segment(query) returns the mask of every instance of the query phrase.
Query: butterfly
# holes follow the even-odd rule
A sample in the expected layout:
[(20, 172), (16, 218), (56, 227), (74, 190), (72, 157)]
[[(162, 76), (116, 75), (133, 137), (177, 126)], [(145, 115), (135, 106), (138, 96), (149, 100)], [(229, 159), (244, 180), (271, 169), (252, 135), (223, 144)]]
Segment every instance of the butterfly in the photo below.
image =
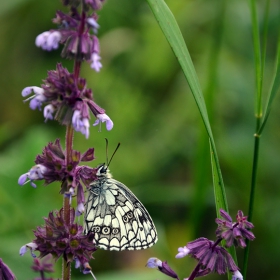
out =
[(135, 250), (146, 249), (154, 245), (157, 241), (157, 234), (155, 226), (149, 214), (144, 206), (130, 190), (122, 183), (113, 179), (107, 167), (104, 163), (97, 167), (97, 180), (90, 184), (88, 200), (85, 206), (84, 225), (84, 234), (94, 233), (94, 241), (97, 247), (107, 250), (114, 250), (118, 251), (125, 250)]

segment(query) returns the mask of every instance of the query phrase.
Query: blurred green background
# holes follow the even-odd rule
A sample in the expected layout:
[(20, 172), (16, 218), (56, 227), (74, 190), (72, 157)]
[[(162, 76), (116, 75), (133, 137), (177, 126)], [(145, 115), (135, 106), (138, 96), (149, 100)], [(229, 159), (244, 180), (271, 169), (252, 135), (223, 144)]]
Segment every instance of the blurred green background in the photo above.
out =
[[(104, 124), (100, 133), (96, 127), (91, 128), (89, 140), (79, 133), (75, 134), (74, 148), (83, 152), (90, 147), (95, 147), (96, 160), (90, 164), (94, 166), (105, 161), (105, 137), (109, 138), (109, 155), (120, 141), (121, 145), (110, 167), (115, 178), (128, 186), (148, 209), (157, 227), (159, 240), (155, 246), (145, 251), (127, 252), (112, 252), (97, 250), (91, 265), (98, 280), (107, 279), (169, 279), (155, 270), (144, 268), (148, 257), (157, 257), (168, 262), (181, 279), (188, 276), (197, 263), (191, 258), (175, 259), (177, 248), (200, 236), (215, 240), (216, 216), (212, 185), (210, 161), (206, 134), (193, 98), (175, 57), (160, 30), (146, 2), (139, 0), (108, 0), (100, 14), (99, 22), (100, 26), (99, 34), (103, 67), (101, 72), (97, 74), (85, 63), (82, 69), (82, 76), (86, 78), (97, 103), (104, 108), (114, 122), (114, 129), (107, 133)], [(52, 121), (44, 122), (42, 112), (30, 110), (28, 104), (22, 101), (21, 90), (28, 85), (40, 85), (48, 70), (54, 69), (59, 61), (71, 71), (74, 63), (60, 58), (60, 51), (46, 52), (36, 48), (34, 41), (38, 34), (55, 27), (51, 21), (57, 9), (63, 9), (61, 2), (54, 0), (11, 0), (0, 2), (0, 62), (1, 114), (0, 139), (0, 256), (12, 269), (19, 280), (32, 279), (36, 276), (29, 268), (33, 261), (29, 254), (19, 258), (19, 248), (33, 239), (32, 230), (43, 223), (43, 218), (52, 210), (62, 208), (62, 198), (59, 194), (59, 183), (44, 187), (40, 182), (35, 190), (28, 184), (21, 188), (17, 183), (18, 177), (29, 170), (36, 156), (49, 141), (65, 137), (65, 128)], [(226, 188), (229, 207), (232, 217), (240, 208), (247, 214), (249, 195), (253, 147), (254, 121), (254, 93), (255, 89), (253, 52), (250, 17), (247, 1), (197, 0), (166, 0), (178, 21), (192, 57), (206, 97)], [(280, 160), (279, 97), (277, 96), (271, 115), (261, 140), (260, 159), (254, 218), (256, 240), (251, 245), (248, 279), (279, 279), (280, 242), (279, 238), (280, 222)], [(264, 82), (265, 93), (269, 87), (272, 76), (280, 14), (278, 1), (272, 1), (269, 23), (268, 44)], [(73, 279), (92, 279), (89, 275), (83, 275), (73, 268)], [(257, 1), (261, 25), (265, 1)], [(226, 275), (211, 274), (207, 279), (227, 279)], [(242, 264), (243, 250), (237, 249), (239, 263)], [(55, 277), (59, 278), (61, 264), (57, 263)]]

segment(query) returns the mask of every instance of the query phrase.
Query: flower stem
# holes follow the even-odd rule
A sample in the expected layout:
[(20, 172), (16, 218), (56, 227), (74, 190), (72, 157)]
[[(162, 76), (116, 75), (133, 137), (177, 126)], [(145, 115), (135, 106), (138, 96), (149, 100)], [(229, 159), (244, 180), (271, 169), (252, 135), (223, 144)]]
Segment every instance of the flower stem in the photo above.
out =
[(66, 146), (66, 166), (70, 165), (69, 164), (72, 160), (72, 156), (73, 142), (74, 130), (72, 126), (73, 125), (68, 125), (66, 131), (65, 148)]
[[(68, 125), (66, 131), (66, 137), (65, 141), (66, 151), (66, 166), (70, 166), (70, 162), (72, 162), (73, 139), (74, 134), (74, 130), (72, 125)], [(66, 196), (64, 196), (63, 203), (63, 217), (66, 224), (66, 225), (70, 225), (71, 218), (70, 203), (70, 198)], [(65, 280), (70, 280), (71, 278), (71, 265), (66, 263), (68, 262), (63, 258), (62, 269), (62, 279)], [(74, 79), (77, 81), (79, 77), (80, 73), (81, 65), (81, 61), (75, 60), (74, 65)], [(81, 24), (79, 28), (79, 30), (80, 36), (83, 32), (85, 23), (85, 14), (86, 13), (82, 12), (82, 17)], [(84, 8), (83, 6), (82, 9)]]
[[(66, 166), (70, 166), (69, 165), (72, 159), (73, 138), (73, 133), (74, 131), (72, 126), (68, 124), (66, 131), (66, 137), (65, 141), (66, 151)], [(70, 199), (68, 196), (64, 196), (63, 201), (63, 217), (66, 224), (66, 225), (70, 225), (71, 218), (70, 203)], [(62, 279), (65, 280), (70, 280), (71, 278), (71, 265), (67, 263), (67, 262), (63, 257), (62, 266)]]
[(43, 271), (40, 272), (41, 278), (41, 280), (45, 280), (44, 273)]
[[(70, 223), (70, 202), (68, 197), (64, 197), (63, 204), (63, 214), (65, 222), (68, 226)], [(71, 265), (66, 263), (68, 262), (63, 258), (62, 261), (62, 279), (65, 280), (70, 280), (71, 278)]]
[[(254, 202), (256, 185), (256, 181), (258, 164), (259, 151), (260, 139), (260, 135), (256, 133), (254, 136), (255, 138), (254, 145), (254, 149), (253, 164), (252, 171), (251, 186), (250, 197), (248, 215), (248, 221), (252, 221), (253, 212), (254, 206)], [(245, 249), (244, 255), (243, 268), (242, 274), (244, 279), (245, 280), (247, 271), (249, 254), (250, 244), (249, 240), (247, 239), (246, 241), (247, 245)], [(260, 118), (257, 118), (256, 132), (257, 131), (258, 131), (260, 123)]]
[[(248, 217), (248, 221), (252, 222), (252, 218), (253, 212), (254, 202), (256, 183), (258, 163), (259, 152), (260, 136), (261, 136), (258, 132), (260, 128), (262, 117), (262, 97), (263, 93), (262, 86), (263, 82), (264, 60), (265, 58), (266, 40), (264, 36), (263, 53), (263, 58), (262, 56), (260, 39), (260, 35), (258, 19), (258, 14), (257, 9), (256, 0), (250, 0), (249, 5), (251, 17), (253, 41), (254, 53), (255, 66), (256, 86), (255, 108), (256, 124), (256, 128), (255, 133), (253, 162), (251, 182), (250, 198), (249, 205)], [(248, 239), (246, 241), (247, 245), (245, 249), (244, 255), (243, 268), (243, 279), (246, 280), (247, 266), (248, 266), (249, 248), (250, 248)], [(268, 13), (268, 7), (265, 12)]]
[(192, 272), (189, 278), (188, 279), (188, 280), (192, 280), (195, 279), (196, 276), (200, 269), (200, 265), (201, 265), (200, 261), (199, 261), (195, 268)]
[(212, 249), (216, 247), (223, 239), (222, 238), (218, 238), (215, 242), (212, 247)]

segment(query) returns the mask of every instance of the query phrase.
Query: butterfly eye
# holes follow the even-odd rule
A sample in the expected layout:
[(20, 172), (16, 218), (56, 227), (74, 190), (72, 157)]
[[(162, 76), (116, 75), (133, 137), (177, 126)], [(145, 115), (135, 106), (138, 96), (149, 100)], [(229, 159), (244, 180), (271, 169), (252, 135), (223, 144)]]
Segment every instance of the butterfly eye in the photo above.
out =
[(106, 173), (107, 172), (107, 168), (104, 164), (100, 170), (100, 173)]

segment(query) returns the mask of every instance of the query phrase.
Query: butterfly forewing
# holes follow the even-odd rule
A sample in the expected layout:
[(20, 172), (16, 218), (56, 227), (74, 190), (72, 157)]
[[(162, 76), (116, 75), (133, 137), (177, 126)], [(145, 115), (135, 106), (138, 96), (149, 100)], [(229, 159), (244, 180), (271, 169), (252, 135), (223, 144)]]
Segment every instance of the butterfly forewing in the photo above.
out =
[(85, 214), (84, 233), (86, 234), (90, 232), (94, 232), (94, 241), (97, 247), (107, 250), (136, 250), (145, 249), (154, 245), (157, 241), (157, 235), (155, 226), (150, 216), (144, 206), (128, 188), (123, 184), (111, 178), (110, 174), (106, 173), (106, 172), (90, 185), (88, 200), (86, 206)]

